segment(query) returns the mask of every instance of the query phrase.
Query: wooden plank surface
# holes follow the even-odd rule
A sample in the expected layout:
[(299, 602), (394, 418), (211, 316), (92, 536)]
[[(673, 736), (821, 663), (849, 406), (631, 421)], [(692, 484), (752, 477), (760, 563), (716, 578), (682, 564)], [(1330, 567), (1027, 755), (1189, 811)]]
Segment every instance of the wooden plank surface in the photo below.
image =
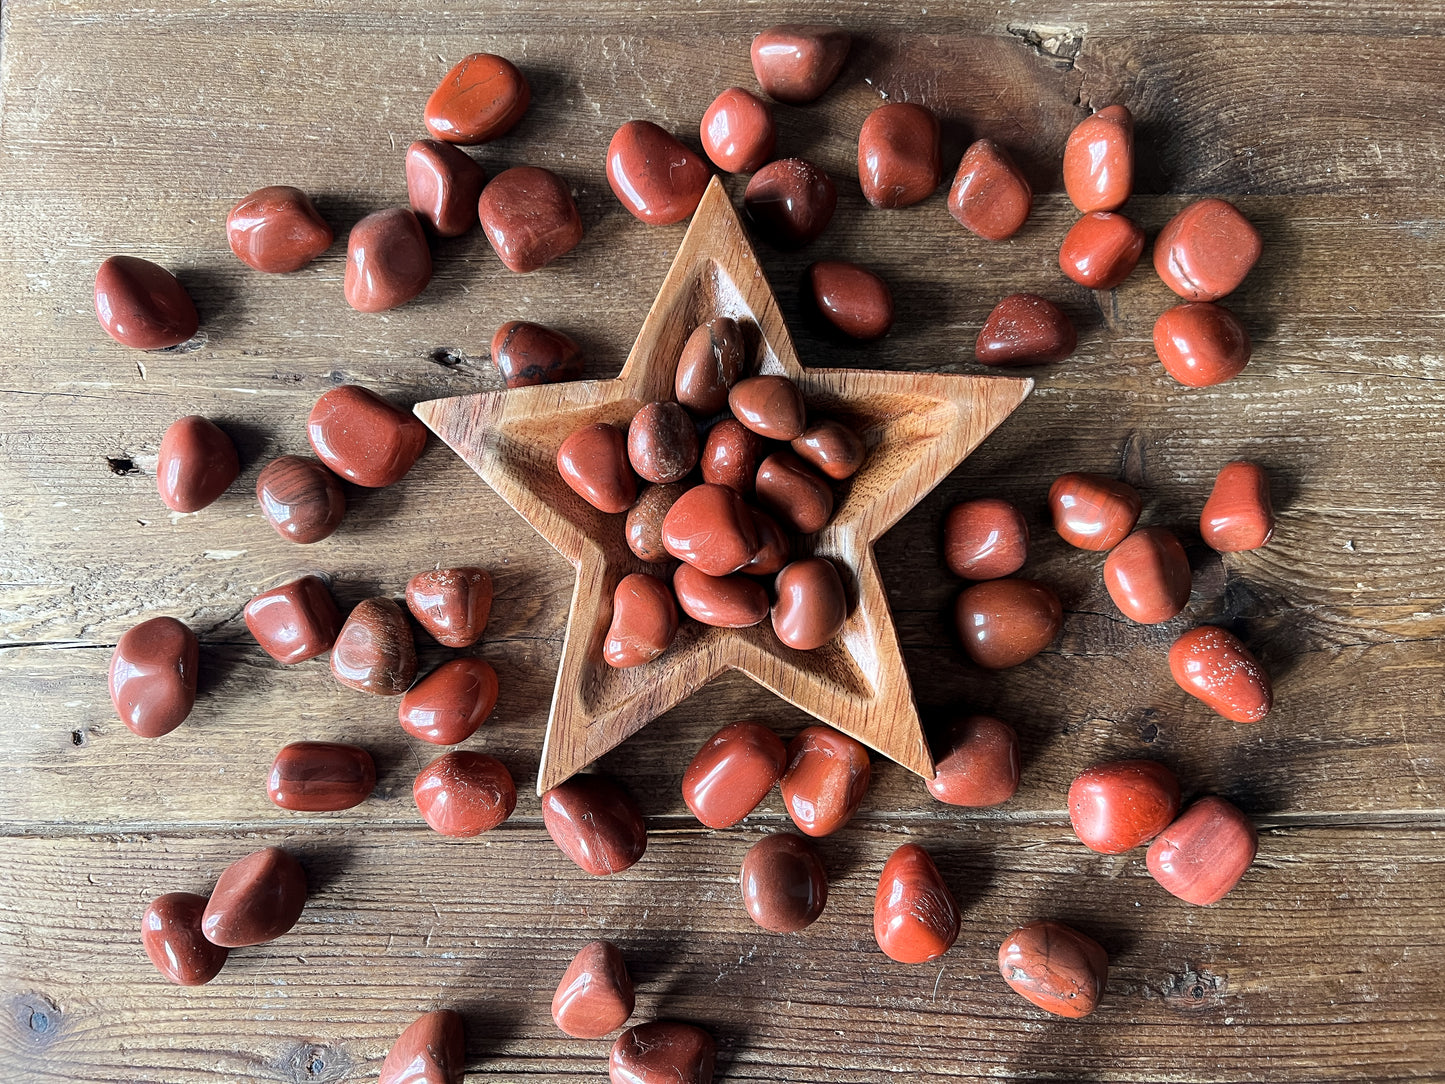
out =
[[(485, 4), (463, 11), (381, 3), (16, 0), (0, 15), (0, 680), (10, 711), (0, 739), (0, 1049), (17, 1081), (359, 1081), (373, 1077), (388, 1043), (416, 1012), (453, 1004), (468, 1016), (470, 1074), (522, 1080), (604, 1076), (606, 1044), (563, 1040), (545, 1007), (568, 954), (592, 935), (618, 939), (640, 979), (640, 1012), (693, 1018), (718, 1034), (724, 1080), (862, 1083), (890, 1078), (1132, 1081), (1445, 1080), (1444, 740), (1445, 366), (1445, 153), (1441, 149), (1445, 13), (1439, 3), (1110, 3), (692, 6)], [(530, 792), (572, 585), (566, 565), (436, 441), (400, 486), (347, 493), (352, 509), (337, 536), (303, 551), (274, 537), (249, 497), (264, 461), (305, 448), (304, 417), (320, 392), (356, 380), (402, 403), (499, 387), (486, 347), (499, 323), (525, 317), (564, 327), (588, 348), (587, 376), (615, 375), (679, 243), (683, 228), (643, 228), (607, 191), (601, 153), (617, 124), (645, 116), (694, 141), (702, 108), (725, 85), (752, 86), (746, 42), (771, 22), (813, 18), (845, 22), (860, 39), (836, 88), (815, 107), (778, 110), (780, 150), (820, 161), (839, 183), (839, 214), (826, 236), (800, 255), (760, 250), (805, 364), (969, 372), (976, 329), (999, 296), (1029, 289), (1057, 298), (1081, 327), (1079, 353), (1046, 372), (1026, 406), (877, 547), (925, 723), (978, 707), (1015, 722), (1024, 746), (1024, 786), (997, 811), (942, 809), (897, 766), (882, 763), (856, 825), (822, 844), (834, 891), (825, 919), (800, 938), (762, 935), (736, 905), (735, 870), (748, 843), (786, 822), (775, 793), (744, 829), (710, 834), (688, 817), (677, 787), (689, 755), (721, 719), (759, 717), (792, 734), (804, 717), (742, 679), (722, 679), (649, 726), (602, 763), (637, 795), (653, 829), (650, 853), (634, 871), (602, 882), (583, 877), (548, 843)], [(436, 279), (418, 301), (379, 318), (351, 312), (340, 298), (344, 245), (293, 277), (252, 274), (225, 247), (223, 217), (236, 198), (267, 182), (305, 186), (338, 229), (406, 197), (400, 161), (428, 92), (452, 61), (482, 48), (510, 55), (529, 75), (535, 103), (515, 135), (476, 152), (488, 169), (541, 163), (573, 183), (588, 235), (571, 255), (531, 277), (506, 274), (478, 233), (436, 246)], [(494, 569), (499, 595), (481, 654), (496, 663), (503, 691), (495, 719), (470, 743), (506, 761), (522, 792), (516, 817), (487, 839), (453, 844), (418, 829), (409, 780), (434, 752), (399, 733), (393, 706), (336, 687), (322, 662), (281, 669), (246, 636), (239, 609), (256, 592), (306, 569), (330, 573), (343, 603), (399, 588), (418, 569), (465, 559)], [(1085, 109), (1119, 99), (1137, 112), (1142, 153), (1133, 215), (1152, 233), (1197, 192), (1232, 197), (1264, 233), (1263, 261), (1229, 303), (1256, 337), (1255, 361), (1237, 382), (1204, 392), (1175, 387), (1152, 360), (1151, 322), (1173, 297), (1147, 269), (1097, 298), (1058, 275), (1055, 250), (1075, 214), (1058, 187), (1058, 152)], [(1062, 819), (1066, 784), (1082, 766), (1120, 754), (1157, 757), (1179, 770), (1186, 794), (1230, 794), (1263, 826), (1260, 861), (1239, 891), (1212, 909), (1190, 909), (1156, 888), (1137, 855), (1105, 859), (1079, 847)], [(943, 192), (905, 212), (869, 212), (853, 173), (857, 126), (883, 96), (923, 101), (944, 116), (950, 172), (966, 139), (989, 134), (1016, 150), (1040, 192), (1030, 224), (1009, 244), (985, 245), (947, 218)], [(946, 616), (959, 585), (943, 570), (935, 539), (951, 502), (994, 493), (1021, 503), (1036, 539), (1028, 573), (1058, 586), (1067, 610), (1063, 637), (1028, 667), (988, 676), (965, 665)], [(210, 988), (173, 989), (146, 964), (134, 930), (146, 901), (167, 889), (205, 890), (224, 863), (270, 841), (297, 849), (315, 894), (294, 934), (236, 956)], [(1197, 569), (1187, 616), (1156, 630), (1122, 622), (1101, 588), (1098, 557), (1068, 549), (1049, 532), (1042, 502), (1050, 479), (1070, 468), (1117, 472), (1142, 488), (1146, 521), (1180, 527)], [(203, 696), (187, 726), (159, 742), (138, 741), (113, 718), (103, 687), (110, 646), (129, 625), (160, 611), (188, 620), (202, 636)], [(1114, 961), (1104, 1007), (1079, 1025), (1045, 1018), (1004, 990), (989, 959), (1010, 926), (1047, 913), (1099, 935)], [(902, 968), (876, 952), (867, 921), (878, 869), (904, 837), (927, 843), (964, 906), (964, 935), (937, 965)], [(116, 251), (173, 266), (198, 301), (205, 337), (197, 348), (142, 355), (114, 345), (96, 327), (90, 295), (95, 266)], [(1216, 720), (1171, 683), (1162, 656), (1174, 633), (1200, 620), (1226, 621), (1255, 646), (1277, 679), (1278, 710), (1252, 729)], [(292, 816), (266, 802), (261, 775), (279, 745), (303, 737), (354, 740), (374, 752), (382, 778), (372, 800), (343, 814)], [(802, 268), (823, 256), (863, 260), (893, 283), (899, 322), (883, 342), (850, 350), (819, 338), (798, 316)], [(190, 411), (214, 417), (237, 439), (245, 470), (229, 495), (197, 516), (171, 517), (155, 498), (153, 464), (164, 426)], [(1274, 477), (1281, 529), (1263, 552), (1211, 557), (1191, 527), (1219, 464), (1258, 457)]]

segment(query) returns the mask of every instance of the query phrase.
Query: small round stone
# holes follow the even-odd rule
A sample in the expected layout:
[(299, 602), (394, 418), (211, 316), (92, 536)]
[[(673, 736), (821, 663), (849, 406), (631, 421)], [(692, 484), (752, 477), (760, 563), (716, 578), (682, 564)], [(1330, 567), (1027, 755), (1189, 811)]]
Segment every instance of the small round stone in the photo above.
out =
[(425, 107), (424, 120), (428, 131), (437, 139), (460, 144), (478, 144), (498, 138), (509, 131), (520, 121), (530, 103), (530, 88), (525, 78), (512, 62), (503, 57), (491, 54), (477, 53), (465, 57), (447, 73), (429, 97)]
[(1273, 706), (1272, 684), (1268, 674), (1242, 641), (1228, 630), (1214, 626), (1200, 626), (1182, 634), (1171, 647), (1169, 654), (1170, 672), (1179, 686), (1225, 718), (1238, 723), (1255, 723), (1263, 719)]
[(1078, 838), (1090, 849), (1103, 854), (1121, 854), (1153, 839), (1173, 821), (1179, 809), (1180, 789), (1177, 777), (1164, 765), (1148, 760), (1120, 760), (1093, 766), (1076, 776), (1069, 789), (1068, 807), (1071, 823)]
[(956, 624), (967, 654), (978, 665), (995, 670), (1015, 666), (1037, 655), (1056, 639), (1062, 624), (1062, 608), (1057, 595), (1052, 589), (1035, 581), (1005, 578), (975, 584), (961, 592), (956, 607)]
[(763, 439), (736, 419), (730, 417), (720, 421), (709, 430), (701, 455), (701, 473), (705, 483), (726, 486), (745, 498), (754, 492), (756, 475), (764, 447)]
[(628, 453), (632, 468), (643, 479), (656, 484), (665, 484), (680, 481), (697, 465), (699, 452), (697, 429), (692, 419), (679, 403), (667, 401), (649, 403), (643, 406), (632, 419), (628, 431)]
[(426, 444), (427, 429), (417, 416), (394, 406), (368, 389), (358, 385), (344, 385), (327, 391), (315, 403), (308, 418), (307, 435), (313, 449), (324, 464), (342, 478), (367, 488), (381, 488), (396, 483), (410, 470)]
[(252, 853), (227, 867), (216, 883), (203, 913), (201, 927), (203, 935), (215, 945), (231, 948), (256, 945), (275, 939), (290, 930), (299, 919), (307, 898), (307, 885), (304, 871), (295, 858), (281, 848), (269, 847)]
[(1079, 548), (1094, 551), (1105, 551), (1113, 548), (1132, 532), (1142, 510), (1142, 499), (1135, 489), (1122, 481), (1091, 473), (1071, 472), (1060, 476), (1052, 483), (1048, 496), (1054, 527), (1063, 540)]
[(945, 562), (951, 572), (967, 580), (988, 580), (1009, 576), (1018, 571), (1026, 561), (1029, 542), (1029, 531), (1023, 515), (1012, 503), (998, 498), (982, 498), (959, 503), (950, 510), (945, 520), (943, 542)]
[(632, 120), (619, 128), (609, 144), (606, 157), (606, 172), (609, 184), (617, 198), (635, 217), (647, 224), (664, 225), (676, 223), (689, 217), (701, 201), (709, 179), (708, 163), (665, 130), (650, 121)]
[(665, 547), (663, 525), (667, 514), (680, 497), (692, 487), (684, 483), (674, 483), (666, 485), (652, 485), (645, 488), (625, 516), (624, 533), (629, 549), (643, 561), (653, 564), (665, 563), (672, 559)]
[(886, 956), (903, 963), (923, 963), (941, 956), (952, 946), (959, 933), (961, 918), (957, 903), (928, 852), (918, 844), (904, 844), (893, 853), (884, 865), (875, 894), (873, 922), (875, 939)]
[(635, 1006), (634, 987), (620, 950), (608, 940), (596, 940), (584, 946), (572, 959), (557, 986), (551, 1006), (553, 1020), (559, 1029), (574, 1038), (598, 1039), (623, 1026), (631, 1015)]
[(835, 565), (825, 558), (812, 557), (790, 563), (778, 573), (775, 582), (776, 601), (772, 609), (772, 624), (776, 635), (783, 644), (798, 650), (814, 650), (833, 640), (842, 629), (848, 614), (847, 596)]
[(764, 30), (755, 37), (751, 46), (751, 60), (755, 75), (764, 92), (775, 100), (792, 104), (803, 104), (816, 100), (834, 83), (842, 68), (850, 48), (850, 35), (840, 27), (823, 24), (783, 24)]
[(1081, 285), (1098, 290), (1112, 289), (1118, 286), (1132, 273), (1143, 251), (1145, 236), (1143, 229), (1123, 215), (1112, 212), (1091, 212), (1078, 220), (1066, 235), (1059, 251), (1059, 266), (1065, 275)]
[(894, 316), (893, 298), (887, 283), (878, 275), (859, 265), (843, 261), (821, 261), (810, 265), (806, 274), (813, 301), (818, 311), (833, 328), (852, 339), (868, 341), (880, 338), (890, 330)]
[(1233, 461), (1220, 470), (1200, 516), (1200, 530), (1205, 543), (1217, 552), (1224, 553), (1247, 551), (1265, 546), (1274, 534), (1275, 522), (1267, 473), (1260, 465), (1247, 461)]
[(367, 215), (353, 226), (348, 237), (347, 256), (344, 278), (344, 298), (352, 308), (365, 313), (376, 313), (400, 306), (418, 296), (430, 282), (433, 270), (428, 244), (419, 220), (411, 209), (397, 207)]
[(416, 676), (418, 665), (412, 633), (402, 608), (390, 598), (378, 597), (363, 600), (350, 612), (333, 646), (330, 661), (333, 674), (340, 683), (356, 690), (380, 696), (402, 695), (410, 687)]
[(1113, 105), (1100, 110), (1077, 125), (1068, 138), (1063, 156), (1063, 177), (1067, 194), (1080, 212), (1113, 211), (1125, 203), (1131, 194), (1134, 164), (1133, 118), (1129, 110), (1122, 105)]
[(329, 249), (334, 239), (333, 229), (321, 215), (308, 195), (294, 186), (268, 186), (251, 193), (233, 206), (227, 217), (226, 228), (228, 242), (235, 256), (253, 268), (264, 273), (289, 273), (304, 267)]
[(732, 827), (753, 811), (781, 778), (787, 759), (784, 743), (772, 730), (756, 722), (744, 721), (726, 725), (711, 736), (690, 762), (683, 775), (682, 792), (686, 805), (705, 826), (716, 829)]
[(746, 575), (736, 574), (719, 577), (710, 576), (683, 562), (673, 573), (673, 588), (680, 607), (688, 616), (705, 625), (728, 628), (744, 628), (758, 624), (769, 615), (769, 600), (767, 590), (755, 580)]
[(156, 470), (157, 487), (163, 503), (174, 511), (190, 513), (208, 506), (221, 496), (240, 474), (239, 455), (230, 438), (214, 423), (203, 417), (191, 415), (179, 419), (168, 427), (161, 440)]
[(1234, 291), (1257, 263), (1262, 250), (1262, 242), (1258, 230), (1231, 204), (1219, 198), (1207, 198), (1190, 204), (1169, 221), (1160, 232), (1154, 247), (1154, 266), (1161, 279), (1177, 294), (1189, 301), (1215, 301)]
[(266, 465), (257, 476), (256, 494), (263, 516), (283, 538), (301, 544), (311, 544), (330, 536), (340, 524), (345, 512), (345, 497), (339, 480), (317, 460), (298, 456), (282, 456)]
[(1020, 777), (1019, 743), (1016, 732), (1006, 723), (988, 716), (972, 715), (955, 721), (946, 733), (940, 755), (935, 762), (935, 778), (927, 782), (927, 789), (936, 799), (947, 804), (966, 807), (990, 807), (1009, 800), (1016, 793)]
[(583, 350), (577, 343), (564, 333), (540, 324), (523, 321), (511, 321), (499, 327), (491, 342), (491, 356), (507, 388), (563, 382), (580, 379), (583, 372)]
[(605, 513), (623, 513), (633, 504), (637, 493), (637, 481), (629, 463), (626, 436), (618, 427), (600, 422), (575, 431), (565, 439), (559, 448), (557, 458), (558, 469), (564, 481), (575, 492), (595, 508)]
[(1050, 921), (1035, 921), (1013, 931), (999, 949), (998, 969), (1009, 986), (1027, 1000), (1053, 1014), (1068, 1018), (1081, 1018), (1093, 1012), (1103, 994), (1108, 970), (1108, 958), (1104, 949), (1093, 939), (1061, 923)]
[(1175, 535), (1165, 527), (1150, 527), (1135, 531), (1108, 553), (1104, 566), (1104, 581), (1111, 598), (1122, 613), (1131, 620), (1146, 624), (1158, 624), (1176, 617), (1188, 604), (1192, 583), (1192, 573), (1186, 553)]
[(145, 350), (169, 348), (185, 343), (195, 335), (199, 326), (199, 318), (189, 294), (173, 274), (153, 262), (130, 256), (112, 256), (103, 262), (97, 272), (94, 285), (94, 305), (100, 324), (110, 336), (123, 345)]
[(462, 236), (478, 223), (478, 201), (486, 180), (485, 172), (473, 158), (450, 143), (425, 139), (412, 142), (405, 155), (405, 174), (410, 205), (414, 212), (429, 223), (438, 235), (447, 237)]
[(833, 182), (821, 167), (801, 158), (788, 158), (769, 163), (757, 171), (748, 183), (744, 196), (745, 211), (750, 222), (768, 242), (780, 249), (798, 249), (817, 239), (830, 223), (836, 208), (837, 196)]
[(812, 837), (828, 836), (845, 826), (858, 809), (868, 789), (871, 777), (871, 766), (868, 751), (860, 742), (827, 726), (815, 725), (802, 730), (788, 745), (788, 766), (779, 785), (790, 816), (801, 831)]
[(854, 430), (832, 419), (825, 419), (812, 424), (797, 438), (791, 442), (792, 451), (806, 463), (831, 479), (839, 481), (852, 477), (861, 467), (866, 457), (867, 451), (863, 440)]
[(335, 811), (351, 808), (361, 803), (371, 794), (376, 782), (375, 765), (369, 753), (360, 747), (341, 743), (305, 741), (287, 744), (275, 755), (267, 781), (267, 794), (273, 803), (284, 809), (307, 812)]
[(719, 316), (694, 329), (683, 347), (674, 381), (676, 400), (693, 413), (705, 416), (713, 415), (727, 408), (728, 393), (741, 377), (747, 366), (745, 341), (740, 326), (731, 317)]
[(204, 985), (220, 973), (228, 957), (229, 949), (211, 943), (202, 935), (201, 922), (207, 903), (206, 897), (184, 892), (171, 892), (158, 897), (147, 906), (141, 921), (142, 944), (152, 964), (170, 982), (184, 986)]
[(732, 87), (719, 94), (704, 112), (700, 127), (703, 150), (719, 169), (733, 173), (754, 171), (767, 162), (774, 150), (776, 134), (770, 105), (742, 88)]
[(1002, 241), (1012, 236), (1025, 224), (1032, 207), (1032, 188), (1005, 148), (989, 139), (980, 139), (971, 144), (964, 153), (950, 191), (948, 202), (949, 211), (959, 223), (981, 238), (990, 241)]
[(749, 849), (742, 864), (741, 889), (744, 905), (750, 918), (763, 929), (778, 933), (795, 933), (809, 926), (823, 913), (828, 897), (828, 885), (826, 873), (815, 851), (805, 838), (792, 833), (780, 832), (765, 837)]
[(176, 729), (190, 713), (195, 704), (199, 665), (199, 644), (194, 632), (186, 625), (172, 617), (155, 617), (137, 624), (121, 636), (111, 658), (108, 681), (112, 702), (120, 719), (136, 735), (147, 738), (160, 737)]
[(428, 570), (413, 576), (407, 583), (405, 594), (406, 604), (413, 617), (438, 643), (451, 648), (468, 648), (480, 639), (488, 622), (494, 594), (493, 578), (486, 570), (469, 566)]
[(456, 658), (443, 663), (405, 692), (399, 704), (398, 715), (401, 728), (415, 738), (437, 745), (455, 745), (466, 740), (488, 719), (495, 707), (499, 691), (498, 679), (492, 666), (484, 660), (473, 658)]
[(893, 102), (878, 107), (865, 119), (859, 136), (857, 157), (859, 178), (865, 199), (875, 208), (902, 208), (925, 200), (938, 186), (942, 177), (941, 130), (938, 118), (929, 109), (915, 103)]
[(457, 750), (439, 756), (417, 774), (413, 787), (414, 802), (429, 827), (443, 835), (460, 838), (469, 838), (490, 830), (505, 822), (516, 808), (516, 790), (512, 777), (504, 765), (493, 756), (465, 750)]
[(615, 782), (600, 775), (580, 774), (542, 794), (541, 798), (545, 827), (556, 845), (581, 869), (596, 876), (606, 876), (629, 868), (642, 858), (647, 846), (646, 828), (641, 813), (632, 797)]
[(1180, 384), (1190, 387), (1210, 387), (1229, 381), (1240, 374), (1248, 364), (1252, 353), (1252, 345), (1249, 335), (1235, 315), (1221, 305), (1205, 302), (1191, 302), (1168, 309), (1156, 319), (1153, 336), (1156, 353), (1165, 370)]
[(479, 219), (489, 243), (503, 264), (513, 273), (528, 273), (538, 270), (574, 249), (581, 241), (585, 230), (567, 182), (551, 171), (538, 167), (524, 166), (504, 170), (485, 186), (478, 202)]
[(634, 573), (622, 578), (614, 592), (612, 618), (603, 643), (603, 659), (610, 666), (621, 669), (643, 665), (662, 655), (671, 645), (679, 626), (677, 607), (671, 590), (666, 582), (652, 575)]
[(1001, 300), (989, 314), (976, 340), (975, 355), (979, 362), (986, 365), (1018, 366), (1058, 362), (1072, 354), (1077, 345), (1077, 333), (1071, 321), (1056, 305), (1044, 298), (1031, 294), (1015, 294)]

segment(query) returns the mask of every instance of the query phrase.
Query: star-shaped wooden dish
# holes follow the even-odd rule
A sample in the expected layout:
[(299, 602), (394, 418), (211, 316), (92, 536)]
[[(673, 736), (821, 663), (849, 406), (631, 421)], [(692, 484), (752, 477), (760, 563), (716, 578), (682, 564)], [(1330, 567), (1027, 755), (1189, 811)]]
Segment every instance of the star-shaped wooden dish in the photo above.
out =
[[(724, 188), (716, 178), (710, 184), (618, 378), (546, 385), (422, 402), (414, 412), (578, 570), (538, 776), (539, 794), (567, 779), (727, 669), (738, 669), (774, 693), (928, 779), (934, 772), (872, 545), (982, 442), (1029, 395), (1031, 379), (804, 368), (800, 365), (776, 300)], [(569, 433), (600, 421), (625, 428), (643, 404), (673, 398), (674, 374), (683, 345), (694, 328), (718, 315), (731, 316), (743, 327), (756, 373), (787, 375), (800, 387), (811, 415), (834, 418), (856, 429), (869, 449), (863, 468), (839, 488), (834, 516), (825, 528), (795, 545), (795, 556), (826, 555), (837, 563), (850, 596), (850, 614), (839, 637), (809, 653), (781, 645), (768, 621), (747, 629), (717, 629), (685, 619), (672, 647), (654, 662), (626, 670), (612, 669), (601, 658), (615, 586), (627, 573), (664, 571), (635, 558), (623, 539), (623, 516), (600, 513), (565, 485), (556, 466), (557, 449)]]

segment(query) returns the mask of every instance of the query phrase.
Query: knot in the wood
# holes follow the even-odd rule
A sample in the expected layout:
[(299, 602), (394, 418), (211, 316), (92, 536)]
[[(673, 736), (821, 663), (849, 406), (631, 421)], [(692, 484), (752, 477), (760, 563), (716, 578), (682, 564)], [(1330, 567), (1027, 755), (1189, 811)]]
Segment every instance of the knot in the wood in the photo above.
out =
[(1183, 971), (1168, 975), (1162, 989), (1163, 996), (1171, 1008), (1177, 1011), (1193, 1012), (1216, 1007), (1223, 1003), (1226, 991), (1226, 981), (1224, 977), (1210, 972), (1188, 968)]
[(62, 1010), (54, 1001), (40, 992), (22, 992), (11, 999), (11, 1014), (19, 1033), (33, 1046), (45, 1046), (53, 1042), (59, 1032), (62, 1019)]
[(307, 1043), (297, 1046), (283, 1061), (284, 1078), (298, 1084), (330, 1084), (342, 1081), (349, 1077), (353, 1068), (352, 1060), (343, 1050), (332, 1046)]

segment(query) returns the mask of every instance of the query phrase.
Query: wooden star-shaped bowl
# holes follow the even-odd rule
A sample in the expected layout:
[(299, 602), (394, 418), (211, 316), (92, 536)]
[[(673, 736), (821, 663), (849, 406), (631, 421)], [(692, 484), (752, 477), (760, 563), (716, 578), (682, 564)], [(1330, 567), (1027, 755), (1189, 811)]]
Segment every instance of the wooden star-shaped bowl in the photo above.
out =
[[(934, 772), (873, 550), (874, 543), (950, 472), (1023, 401), (1033, 386), (1029, 379), (802, 368), (771, 289), (727, 194), (716, 177), (710, 184), (626, 363), (614, 379), (546, 385), (422, 402), (415, 413), (578, 570), (538, 777), (538, 794), (564, 781), (724, 671), (738, 669), (781, 697), (928, 779)], [(861, 471), (838, 488), (834, 515), (826, 527), (795, 544), (795, 556), (821, 555), (835, 560), (850, 594), (850, 614), (838, 638), (809, 653), (783, 646), (767, 621), (747, 629), (718, 629), (685, 620), (671, 648), (652, 663), (619, 671), (601, 658), (615, 586), (627, 573), (663, 571), (636, 558), (624, 541), (623, 516), (598, 512), (563, 483), (556, 462), (561, 441), (581, 427), (604, 421), (625, 429), (636, 412), (649, 402), (673, 398), (675, 371), (684, 343), (696, 326), (725, 314), (743, 327), (755, 373), (786, 375), (799, 386), (812, 416), (833, 418), (857, 430), (869, 450)]]

